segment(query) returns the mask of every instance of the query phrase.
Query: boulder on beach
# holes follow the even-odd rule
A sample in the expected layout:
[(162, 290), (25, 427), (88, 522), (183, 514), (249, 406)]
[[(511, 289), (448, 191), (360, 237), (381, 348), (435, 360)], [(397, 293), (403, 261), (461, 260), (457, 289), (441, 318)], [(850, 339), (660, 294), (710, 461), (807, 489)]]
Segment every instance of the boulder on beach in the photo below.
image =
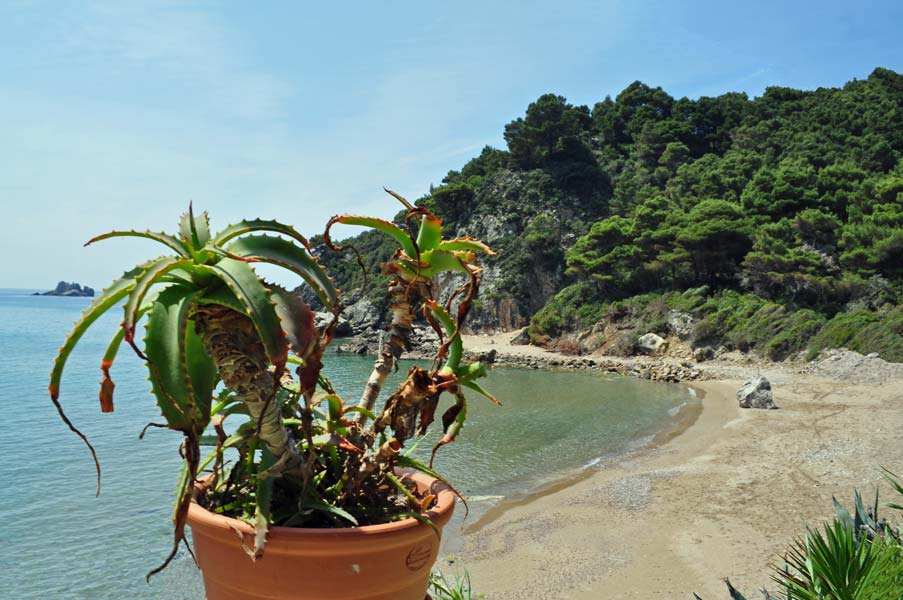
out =
[(740, 408), (750, 408), (773, 409), (777, 408), (773, 401), (773, 396), (770, 381), (763, 376), (756, 376), (746, 381), (738, 390), (736, 394)]

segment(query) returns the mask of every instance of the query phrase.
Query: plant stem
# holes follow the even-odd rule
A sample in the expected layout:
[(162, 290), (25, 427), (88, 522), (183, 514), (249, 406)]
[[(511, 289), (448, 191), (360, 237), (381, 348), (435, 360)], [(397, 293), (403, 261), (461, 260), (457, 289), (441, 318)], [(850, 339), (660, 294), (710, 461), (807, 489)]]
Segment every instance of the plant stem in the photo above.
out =
[(225, 385), (232, 390), (247, 408), (252, 421), (258, 428), (259, 438), (275, 458), (276, 471), (282, 473), (300, 468), (303, 462), (294, 440), (283, 424), (281, 409), (275, 397), (277, 387), (264, 347), (250, 318), (229, 308), (217, 305), (202, 305), (195, 308), (196, 329), (203, 341), (205, 348), (216, 364)]
[[(429, 295), (426, 278), (417, 277), (410, 282), (398, 276), (391, 282), (388, 294), (392, 320), (386, 332), (385, 338), (358, 406), (372, 412), (381, 390), (387, 377), (404, 351), (410, 348), (410, 339), (416, 309)], [(358, 413), (357, 420), (362, 426), (367, 419), (364, 413)]]

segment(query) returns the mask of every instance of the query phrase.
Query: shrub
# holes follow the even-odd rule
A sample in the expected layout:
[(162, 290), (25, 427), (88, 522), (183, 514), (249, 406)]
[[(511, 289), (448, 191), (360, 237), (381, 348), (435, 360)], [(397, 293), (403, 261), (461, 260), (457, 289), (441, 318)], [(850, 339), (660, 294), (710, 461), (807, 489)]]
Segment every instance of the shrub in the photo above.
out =
[(903, 363), (903, 309), (898, 307), (884, 312), (861, 310), (839, 314), (830, 320), (825, 325), (812, 340), (809, 346), (808, 358), (812, 359), (823, 349), (844, 347), (851, 350), (865, 354), (876, 352), (885, 360)]
[(566, 287), (553, 298), (549, 303), (533, 316), (528, 332), (533, 341), (542, 336), (557, 336), (567, 331), (573, 331), (582, 327), (589, 327), (602, 318), (605, 307), (598, 299), (592, 285), (585, 283), (580, 283)]

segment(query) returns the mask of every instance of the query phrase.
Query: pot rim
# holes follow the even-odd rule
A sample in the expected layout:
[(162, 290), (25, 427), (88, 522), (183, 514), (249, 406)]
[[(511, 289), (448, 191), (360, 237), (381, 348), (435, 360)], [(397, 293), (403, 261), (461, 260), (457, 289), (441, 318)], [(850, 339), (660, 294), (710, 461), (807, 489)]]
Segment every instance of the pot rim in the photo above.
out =
[[(411, 530), (424, 524), (411, 516), (401, 520), (387, 523), (337, 528), (313, 528), (274, 526), (269, 527), (270, 536), (274, 534), (281, 538), (350, 538), (392, 533)], [(244, 521), (212, 512), (197, 503), (197, 496), (207, 485), (203, 480), (196, 482), (188, 512), (188, 522), (202, 526), (227, 529), (251, 535), (255, 533), (253, 527)], [(436, 495), (436, 504), (423, 515), (440, 527), (444, 526), (450, 518), (455, 504), (456, 496), (449, 486), (438, 480), (421, 473), (404, 471), (420, 486), (428, 488)]]

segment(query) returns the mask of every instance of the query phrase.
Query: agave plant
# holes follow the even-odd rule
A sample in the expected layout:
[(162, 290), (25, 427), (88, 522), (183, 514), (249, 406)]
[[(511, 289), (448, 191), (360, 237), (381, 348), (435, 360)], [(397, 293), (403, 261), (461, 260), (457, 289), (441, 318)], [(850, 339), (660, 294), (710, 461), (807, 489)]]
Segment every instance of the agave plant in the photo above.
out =
[[(118, 230), (89, 240), (88, 244), (114, 237), (131, 236), (156, 240), (173, 251), (130, 270), (97, 297), (76, 324), (55, 361), (49, 385), (51, 397), (65, 423), (85, 441), (94, 456), (100, 492), (100, 467), (91, 444), (66, 417), (59, 402), (60, 384), (66, 360), (86, 330), (105, 312), (121, 304), (125, 315), (100, 363), (103, 376), (99, 394), (102, 411), (112, 412), (114, 384), (110, 372), (119, 347), (126, 342), (147, 365), (153, 392), (166, 426), (183, 434), (184, 471), (177, 491), (173, 551), (155, 573), (170, 563), (183, 539), (186, 516), (198, 478), (206, 471), (205, 490), (197, 499), (210, 510), (246, 520), (256, 528), (254, 547), (245, 549), (254, 560), (262, 555), (270, 525), (329, 527), (376, 523), (425, 513), (433, 498), (417, 496), (395, 467), (414, 468), (444, 481), (432, 468), (401, 450), (411, 434), (424, 434), (443, 390), (457, 398), (443, 420), (445, 435), (436, 448), (455, 439), (466, 414), (461, 386), (491, 396), (475, 381), (487, 373), (479, 363), (462, 366), (461, 328), (479, 284), (479, 268), (472, 249), (489, 249), (470, 238), (441, 241), (441, 222), (426, 210), (411, 210), (422, 223), (416, 239), (387, 222), (360, 217), (331, 220), (376, 226), (396, 237), (402, 247), (386, 270), (392, 277), (389, 287), (393, 313), (388, 351), (379, 356), (374, 373), (388, 373), (408, 341), (417, 308), (448, 338), (440, 345), (432, 370), (413, 368), (378, 417), (371, 412), (386, 376), (367, 382), (364, 406), (352, 406), (336, 394), (323, 370), (322, 358), (340, 313), (339, 294), (304, 237), (292, 227), (276, 221), (246, 220), (212, 234), (206, 213), (196, 216), (191, 208), (181, 219), (178, 234)], [(275, 264), (303, 278), (334, 316), (323, 328), (316, 328), (313, 311), (293, 293), (261, 279), (252, 267), (257, 261)], [(469, 281), (441, 307), (432, 297), (431, 277), (447, 269), (466, 273)], [(136, 338), (137, 324), (146, 318), (144, 338)], [(448, 311), (457, 297), (456, 320)], [(412, 425), (415, 415), (422, 417), (416, 433)], [(214, 448), (202, 458), (202, 445)], [(294, 376), (285, 366), (294, 365)]]
[(809, 529), (803, 538), (793, 545), (787, 555), (788, 567), (778, 573), (774, 579), (783, 586), (787, 597), (802, 600), (897, 600), (903, 595), (903, 551), (893, 540), (883, 537), (872, 538), (859, 534), (848, 522), (838, 519), (824, 527), (824, 532)]

